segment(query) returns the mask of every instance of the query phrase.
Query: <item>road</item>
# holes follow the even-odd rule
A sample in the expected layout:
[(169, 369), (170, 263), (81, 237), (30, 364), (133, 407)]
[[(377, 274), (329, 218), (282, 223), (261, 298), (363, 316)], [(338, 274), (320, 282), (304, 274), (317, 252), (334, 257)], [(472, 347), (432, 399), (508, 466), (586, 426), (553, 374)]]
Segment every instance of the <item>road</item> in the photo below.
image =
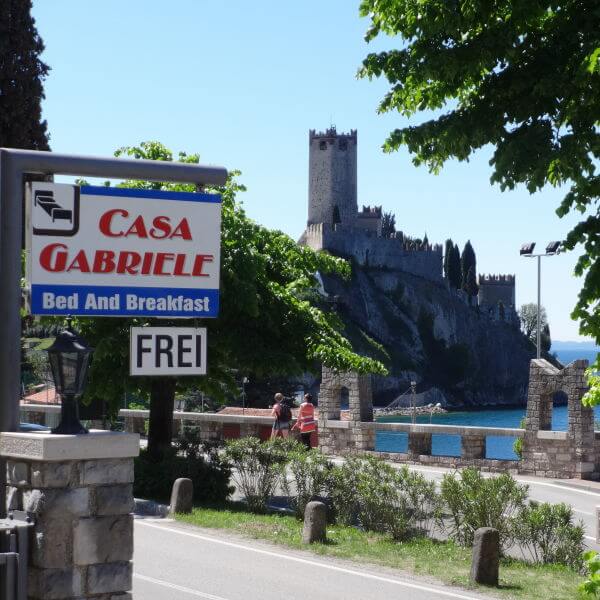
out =
[(146, 600), (165, 600), (203, 598), (209, 600), (362, 600), (388, 600), (392, 598), (409, 598), (413, 600), (478, 600), (487, 597), (455, 588), (444, 588), (416, 578), (394, 575), (391, 571), (350, 562), (318, 557), (309, 553), (283, 549), (262, 542), (233, 537), (224, 533), (208, 532), (168, 520), (135, 519), (134, 598)]
[[(469, 591), (440, 586), (425, 580), (374, 566), (315, 556), (311, 553), (284, 549), (260, 541), (244, 539), (221, 531), (203, 530), (166, 519), (135, 519), (134, 597), (146, 600), (161, 600), (202, 598), (212, 600), (301, 600), (309, 599), (330, 600), (388, 600), (393, 597), (415, 600), (474, 600), (488, 597)], [(567, 502), (573, 507), (576, 518), (583, 521), (586, 531), (586, 542), (590, 548), (600, 550), (595, 541), (595, 507), (600, 504), (600, 484), (589, 482), (562, 482), (531, 477), (516, 477), (529, 485), (531, 499), (549, 502)], [(411, 467), (438, 481), (447, 470), (439, 468)]]

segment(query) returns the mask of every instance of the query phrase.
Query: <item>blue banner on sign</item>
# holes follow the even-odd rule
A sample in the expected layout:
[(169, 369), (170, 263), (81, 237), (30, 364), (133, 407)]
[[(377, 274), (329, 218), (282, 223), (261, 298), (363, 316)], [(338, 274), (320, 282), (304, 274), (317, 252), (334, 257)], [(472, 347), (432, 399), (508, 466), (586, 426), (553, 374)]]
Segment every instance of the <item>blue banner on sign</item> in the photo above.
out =
[(204, 290), (180, 288), (119, 287), (103, 286), (54, 285), (33, 284), (31, 291), (31, 313), (39, 315), (57, 315), (108, 316), (135, 316), (189, 318), (213, 318), (218, 316), (219, 306), (219, 290)]

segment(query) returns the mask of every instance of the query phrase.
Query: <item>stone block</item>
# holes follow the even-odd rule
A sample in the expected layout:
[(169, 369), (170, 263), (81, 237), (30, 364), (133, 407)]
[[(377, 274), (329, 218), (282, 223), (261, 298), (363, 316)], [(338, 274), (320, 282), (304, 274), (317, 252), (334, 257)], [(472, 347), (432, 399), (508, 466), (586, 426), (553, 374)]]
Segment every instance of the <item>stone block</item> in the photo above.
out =
[(28, 596), (29, 600), (58, 600), (76, 598), (81, 597), (83, 593), (83, 580), (82, 573), (78, 568), (56, 569), (37, 569), (31, 566), (28, 571)]
[(16, 486), (23, 486), (29, 484), (29, 466), (26, 462), (14, 461), (9, 460), (7, 463), (7, 483)]
[(132, 587), (132, 564), (129, 562), (115, 562), (103, 564), (95, 564), (88, 567), (87, 572), (87, 581), (86, 590), (87, 594), (112, 594), (129, 591)]
[(48, 569), (64, 569), (71, 566), (72, 544), (72, 533), (73, 525), (71, 519), (57, 518), (42, 518), (36, 520), (35, 528), (31, 540), (31, 560), (33, 566)]
[(85, 485), (94, 485), (123, 484), (132, 483), (134, 478), (134, 469), (133, 460), (129, 459), (115, 459), (113, 460), (90, 460), (83, 462), (82, 469), (82, 483)]
[(95, 489), (94, 509), (96, 514), (100, 516), (128, 514), (134, 511), (133, 489), (131, 484), (124, 485), (104, 486), (100, 486)]
[[(91, 565), (97, 563), (108, 563), (129, 561), (133, 554), (133, 515), (121, 515), (114, 517), (93, 517), (79, 520), (74, 527), (73, 548), (73, 560), (76, 565)], [(123, 588), (117, 588), (117, 592)]]
[(187, 478), (177, 478), (173, 485), (170, 503), (170, 512), (174, 514), (177, 513), (182, 513), (186, 514), (191, 512), (193, 507), (193, 496), (194, 490), (192, 480)]
[(45, 488), (68, 487), (72, 482), (72, 476), (73, 464), (68, 462), (33, 462), (31, 465), (31, 486), (35, 488)]
[(6, 490), (6, 506), (7, 510), (22, 510), (23, 508), (22, 490), (16, 487), (9, 486)]
[(306, 506), (304, 514), (304, 521), (302, 537), (303, 544), (311, 544), (317, 542), (326, 542), (327, 508), (323, 502), (315, 501), (311, 501)]
[(55, 516), (60, 518), (73, 517), (84, 517), (90, 515), (90, 497), (88, 488), (69, 488), (65, 489), (32, 490), (24, 492), (24, 503), (27, 511), (38, 516), (42, 515), (50, 517)]
[(498, 586), (499, 562), (500, 553), (499, 532), (495, 528), (484, 527), (476, 530), (474, 536), (472, 562), (470, 576), (471, 580), (480, 584), (494, 586)]

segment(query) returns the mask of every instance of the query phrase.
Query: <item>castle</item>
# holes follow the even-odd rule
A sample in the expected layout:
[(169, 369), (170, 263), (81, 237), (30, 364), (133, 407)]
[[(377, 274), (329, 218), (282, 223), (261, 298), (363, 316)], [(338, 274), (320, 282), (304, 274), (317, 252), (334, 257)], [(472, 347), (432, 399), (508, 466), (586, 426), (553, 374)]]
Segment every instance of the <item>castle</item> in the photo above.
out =
[[(405, 272), (439, 283), (444, 283), (443, 264), (443, 250), (441, 244), (431, 244), (426, 240), (413, 240), (399, 231), (383, 233), (383, 214), (381, 206), (363, 206), (359, 212), (357, 197), (357, 130), (351, 130), (349, 134), (338, 133), (334, 126), (323, 132), (309, 131), (309, 187), (307, 228), (298, 242), (317, 250), (327, 250), (333, 254), (353, 259), (357, 264), (366, 267), (376, 267)], [(493, 317), (512, 321), (515, 315), (515, 275), (479, 275), (478, 304)]]

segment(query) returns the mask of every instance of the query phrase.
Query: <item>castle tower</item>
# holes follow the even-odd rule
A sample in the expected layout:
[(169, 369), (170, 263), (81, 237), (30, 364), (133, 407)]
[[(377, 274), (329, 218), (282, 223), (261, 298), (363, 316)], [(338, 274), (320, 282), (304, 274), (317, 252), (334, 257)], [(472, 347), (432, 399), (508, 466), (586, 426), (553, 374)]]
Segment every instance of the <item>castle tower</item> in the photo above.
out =
[(334, 126), (323, 132), (309, 131), (309, 195), (308, 224), (324, 223), (331, 226), (339, 224), (353, 228), (357, 215), (357, 134), (355, 129), (348, 134), (338, 134)]
[(501, 302), (507, 307), (515, 307), (515, 275), (480, 275), (478, 281), (479, 288), (478, 299), (480, 305), (487, 304), (485, 305), (494, 306)]

